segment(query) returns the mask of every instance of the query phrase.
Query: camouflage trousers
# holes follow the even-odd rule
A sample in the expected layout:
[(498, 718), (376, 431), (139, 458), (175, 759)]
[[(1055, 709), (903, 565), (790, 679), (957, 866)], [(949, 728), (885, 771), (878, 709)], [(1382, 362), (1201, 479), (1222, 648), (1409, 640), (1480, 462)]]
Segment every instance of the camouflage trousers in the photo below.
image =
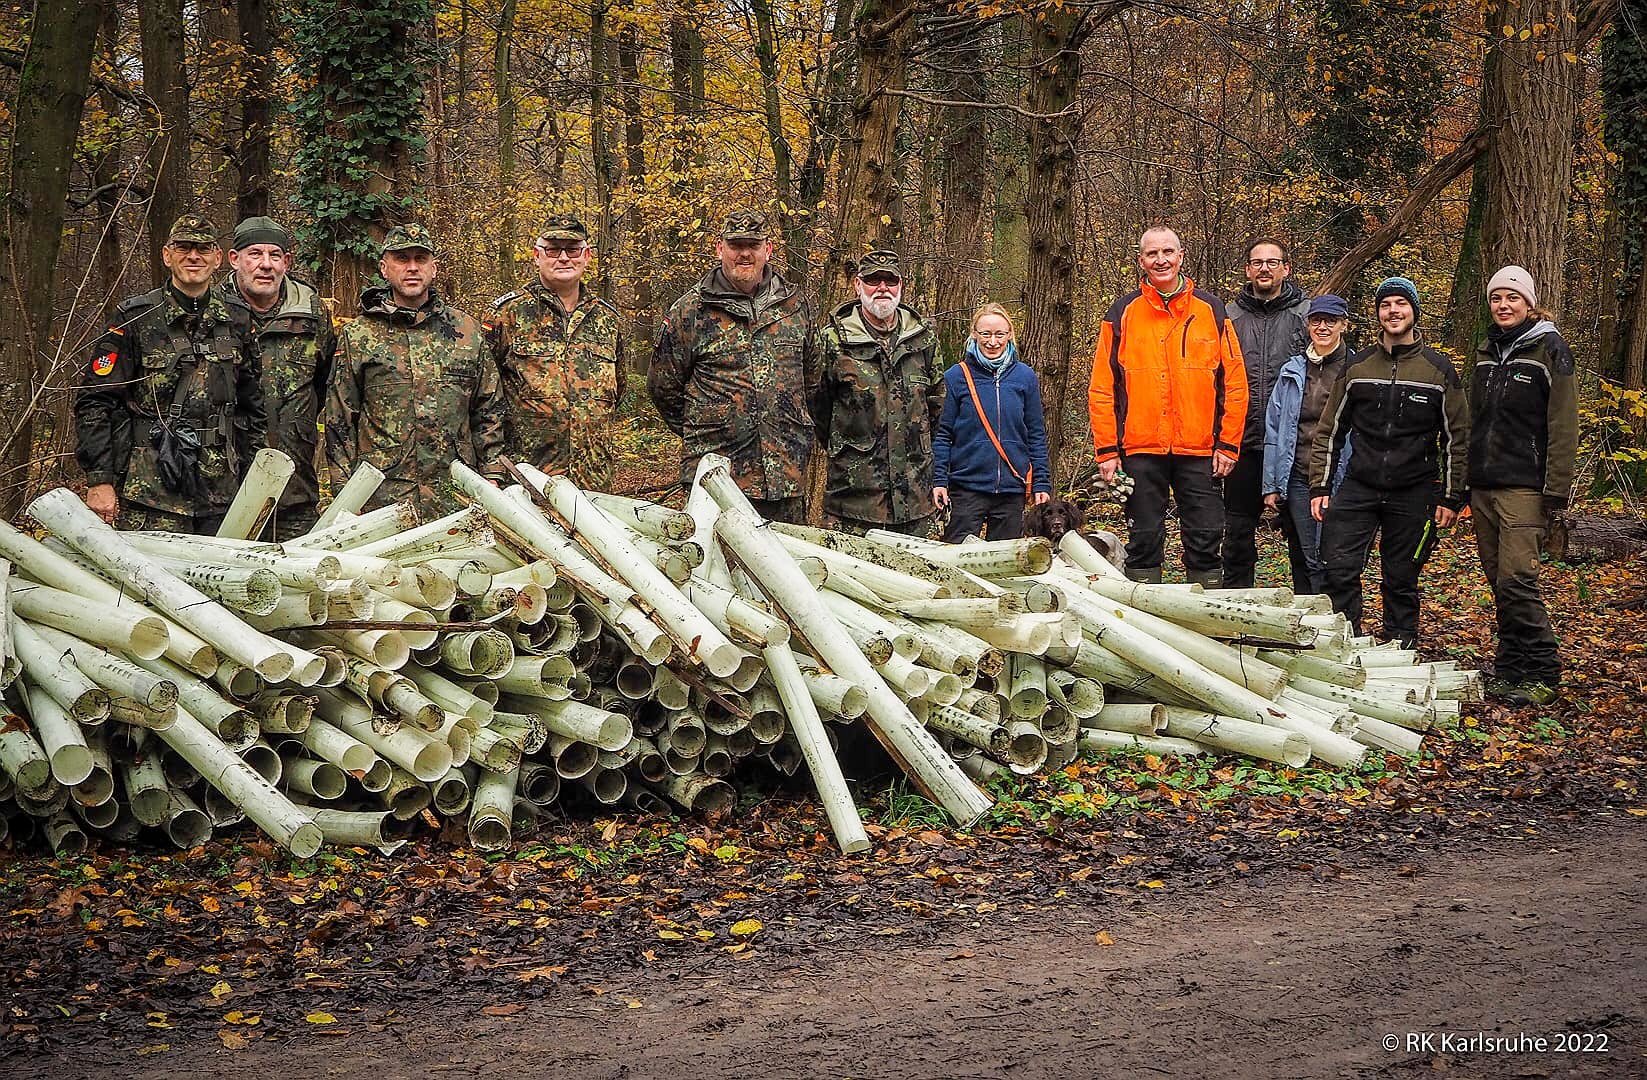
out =
[(314, 529), (318, 516), (317, 506), (311, 503), (286, 507), (277, 507), (272, 515), (272, 528), (267, 523), (259, 536), (263, 539), (278, 542), (289, 541)]
[(826, 512), (823, 519), (823, 528), (862, 536), (872, 529), (878, 529), (902, 534), (922, 539), (931, 539), (935, 515), (930, 515), (903, 523), (888, 523), (864, 521), (842, 517)]
[(196, 516), (173, 513), (123, 501), (115, 522), (116, 528), (123, 531), (155, 531), (199, 535), (214, 535), (222, 522), (224, 514), (212, 514)]
[(776, 499), (749, 499), (750, 503), (763, 519), (779, 521), (791, 524), (805, 524), (804, 497), (799, 496)]

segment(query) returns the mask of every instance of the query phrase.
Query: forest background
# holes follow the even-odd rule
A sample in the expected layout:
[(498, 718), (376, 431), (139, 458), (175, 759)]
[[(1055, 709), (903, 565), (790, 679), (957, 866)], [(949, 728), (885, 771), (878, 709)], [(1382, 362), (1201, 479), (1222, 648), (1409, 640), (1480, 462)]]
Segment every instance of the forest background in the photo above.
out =
[(594, 278), (625, 315), (632, 359), (643, 366), (666, 306), (711, 265), (714, 233), (727, 210), (754, 206), (772, 214), (780, 261), (824, 311), (848, 295), (851, 260), (873, 245), (898, 247), (906, 265), (906, 300), (933, 318), (952, 357), (976, 302), (999, 299), (1021, 315), (1020, 349), (1041, 375), (1063, 478), (1089, 460), (1083, 397), (1098, 320), (1113, 298), (1137, 285), (1136, 238), (1145, 225), (1170, 222), (1185, 239), (1196, 282), (1233, 296), (1251, 237), (1274, 234), (1292, 244), (1294, 278), (1306, 292), (1339, 291), (1362, 313), (1379, 276), (1403, 272), (1420, 284), (1424, 335), (1467, 365), (1485, 325), (1485, 277), (1506, 262), (1528, 267), (1584, 368), (1585, 476), (1593, 493), (1633, 501), (1647, 466), (1647, 292), (1641, 284), (1647, 201), (1647, 0), (1237, 0), (1233, 4), (978, 0), (113, 0), (37, 0), (0, 10), (0, 388), (0, 511), (10, 517), (28, 493), (75, 477), (68, 391), (111, 302), (154, 284), (166, 225), (184, 210), (203, 210), (226, 233), (240, 217), (268, 212), (297, 232), (300, 269), (346, 318), (375, 273), (375, 243), (397, 221), (426, 220), (439, 238), (442, 294), (473, 313), (531, 276), (531, 239), (548, 213), (578, 212), (597, 234)]

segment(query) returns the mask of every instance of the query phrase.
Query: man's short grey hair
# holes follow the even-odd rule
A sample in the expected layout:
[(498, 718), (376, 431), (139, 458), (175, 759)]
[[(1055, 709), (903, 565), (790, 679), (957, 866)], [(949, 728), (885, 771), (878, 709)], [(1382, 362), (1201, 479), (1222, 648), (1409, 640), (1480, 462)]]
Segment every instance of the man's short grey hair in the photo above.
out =
[(1140, 236), (1138, 243), (1139, 250), (1142, 251), (1144, 247), (1144, 241), (1152, 234), (1164, 233), (1172, 235), (1177, 246), (1181, 250), (1185, 247), (1182, 238), (1171, 226), (1159, 225), (1146, 229)]

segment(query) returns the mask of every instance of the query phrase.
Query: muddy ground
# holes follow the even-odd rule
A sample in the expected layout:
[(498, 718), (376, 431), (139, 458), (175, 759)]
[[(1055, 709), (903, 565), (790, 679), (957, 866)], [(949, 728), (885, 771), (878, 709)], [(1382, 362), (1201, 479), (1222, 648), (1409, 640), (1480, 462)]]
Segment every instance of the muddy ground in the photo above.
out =
[[(1647, 1077), (1647, 828), (1638, 819), (1605, 814), (1582, 821), (1501, 823), (1490, 833), (1471, 830), (1395, 858), (1369, 843), (1334, 863), (1331, 874), (1295, 867), (1203, 887), (1176, 885), (1124, 900), (1109, 895), (894, 934), (865, 933), (806, 948), (615, 965), (532, 1002), (463, 992), (340, 1017), (337, 1025), (229, 1050), (212, 1034), (157, 1033), (145, 1048), (95, 1042), (77, 1055), (65, 1047), (0, 1060), (0, 1074), (19, 1078), (275, 1076), (393, 1080), (434, 1076), (576, 1076), (586, 1080), (650, 1077), (1070, 1077), (1074, 1076), (1337, 1077)], [(1441, 1036), (1547, 1036), (1551, 1049), (1521, 1053), (1459, 1050)], [(1560, 1053), (1553, 1045), (1564, 1038), (1590, 1048)]]

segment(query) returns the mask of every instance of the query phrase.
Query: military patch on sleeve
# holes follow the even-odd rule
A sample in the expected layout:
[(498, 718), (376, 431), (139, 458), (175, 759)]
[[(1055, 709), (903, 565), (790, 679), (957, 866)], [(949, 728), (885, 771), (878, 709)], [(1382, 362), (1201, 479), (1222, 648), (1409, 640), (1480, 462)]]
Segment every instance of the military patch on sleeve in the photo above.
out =
[(107, 376), (114, 370), (117, 354), (114, 349), (94, 357), (91, 367), (92, 373), (97, 376)]

